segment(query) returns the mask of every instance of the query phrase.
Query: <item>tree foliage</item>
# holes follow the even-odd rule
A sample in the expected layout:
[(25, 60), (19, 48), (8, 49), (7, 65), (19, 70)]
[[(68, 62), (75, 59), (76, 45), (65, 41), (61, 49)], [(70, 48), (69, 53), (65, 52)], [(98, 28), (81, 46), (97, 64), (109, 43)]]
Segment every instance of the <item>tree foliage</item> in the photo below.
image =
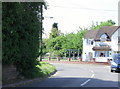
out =
[(2, 39), (3, 49), (3, 54), (2, 52), (3, 58), (2, 57), (3, 61), (2, 59), (3, 64), (12, 64), (16, 65), (17, 68), (20, 73), (24, 75), (24, 71), (27, 71), (34, 68), (36, 64), (37, 63), (35, 59), (36, 59), (39, 53), (39, 44), (40, 40), (39, 37), (39, 33), (42, 32), (40, 28), (40, 23), (39, 19), (41, 19), (39, 16), (40, 9), (40, 5), (42, 5), (42, 3), (34, 2), (3, 2), (2, 5), (2, 10), (3, 8), (2, 15), (2, 35), (3, 41)]
[(45, 52), (49, 52), (52, 53), (52, 56), (60, 57), (64, 56), (64, 54), (65, 50), (70, 49), (79, 49), (81, 54), (82, 52), (82, 40), (84, 33), (85, 35), (86, 30), (81, 30), (83, 31), (79, 31), (77, 34), (71, 33), (66, 35), (62, 35), (58, 36), (55, 38), (47, 40), (46, 45), (46, 49), (47, 51)]
[(99, 27), (106, 26), (111, 26), (115, 25), (115, 22), (111, 20), (106, 20), (108, 21), (102, 22), (101, 21), (99, 25), (97, 21), (96, 24), (92, 24), (92, 27), (91, 25), (90, 29), (95, 30), (97, 30), (101, 28)]
[(52, 27), (52, 28), (56, 28), (58, 31), (58, 23), (54, 23)]
[(50, 35), (50, 39), (55, 38), (58, 36), (59, 36), (59, 32), (57, 23), (54, 23), (52, 27)]

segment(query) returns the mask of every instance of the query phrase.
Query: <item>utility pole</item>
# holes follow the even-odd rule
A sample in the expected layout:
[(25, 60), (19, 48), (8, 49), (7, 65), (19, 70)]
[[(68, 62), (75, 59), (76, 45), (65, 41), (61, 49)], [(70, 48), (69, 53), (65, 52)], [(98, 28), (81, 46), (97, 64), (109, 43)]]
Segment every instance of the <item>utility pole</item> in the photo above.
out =
[(40, 30), (41, 28), (40, 33), (40, 61), (42, 61), (42, 54), (43, 56), (42, 47), (43, 49), (42, 44), (42, 38), (43, 26), (42, 27), (43, 23), (42, 24), (43, 16), (43, 5), (41, 3), (40, 7), (40, 11), (41, 15), (40, 21), (41, 25), (40, 23)]
[[(44, 1), (46, 0), (40, 0), (42, 1), (40, 7), (40, 54), (39, 52), (40, 56), (40, 61), (42, 61), (43, 51), (43, 44), (42, 39), (43, 27), (43, 19), (44, 21), (43, 12), (43, 5), (44, 7), (47, 11), (47, 6), (48, 6), (46, 2)], [(50, 17), (48, 18), (52, 18), (54, 17)]]
[(120, 27), (120, 0), (119, 0), (118, 5), (118, 24)]

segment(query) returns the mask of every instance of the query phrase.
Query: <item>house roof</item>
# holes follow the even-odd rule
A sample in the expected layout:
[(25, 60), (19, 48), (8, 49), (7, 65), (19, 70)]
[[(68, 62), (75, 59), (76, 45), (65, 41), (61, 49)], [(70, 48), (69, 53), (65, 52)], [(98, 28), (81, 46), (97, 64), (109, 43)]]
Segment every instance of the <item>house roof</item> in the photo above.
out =
[(92, 39), (96, 38), (96, 33), (97, 35), (98, 30), (88, 30), (86, 34), (84, 36), (85, 39), (90, 38), (88, 39)]
[(88, 30), (88, 31), (84, 36), (84, 38), (88, 38), (91, 39), (91, 38), (96, 40), (99, 39), (101, 38), (99, 37), (103, 34), (107, 34), (110, 38), (114, 33), (120, 26), (104, 26), (102, 27), (98, 30)]
[(107, 34), (111, 39), (111, 37), (114, 33), (119, 27), (120, 26), (103, 26), (105, 27), (101, 27), (98, 31), (97, 36), (96, 34), (96, 39), (99, 39), (102, 34)]

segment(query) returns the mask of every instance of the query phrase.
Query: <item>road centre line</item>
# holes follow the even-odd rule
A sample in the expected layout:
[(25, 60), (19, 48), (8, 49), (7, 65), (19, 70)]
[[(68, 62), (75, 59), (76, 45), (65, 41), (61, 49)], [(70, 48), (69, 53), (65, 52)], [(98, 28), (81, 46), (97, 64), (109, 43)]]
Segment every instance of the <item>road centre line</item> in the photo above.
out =
[[(81, 87), (85, 85), (90, 81), (92, 80), (90, 79), (87, 80), (81, 84)], [(93, 78), (95, 76), (94, 71), (91, 70), (92, 74), (91, 78)]]
[(93, 72), (95, 71), (91, 70), (92, 73), (95, 73)]
[(90, 81), (92, 80), (90, 79), (88, 79), (88, 80), (81, 84), (81, 86), (83, 86), (89, 82)]
[(93, 78), (95, 74), (92, 74), (91, 78)]

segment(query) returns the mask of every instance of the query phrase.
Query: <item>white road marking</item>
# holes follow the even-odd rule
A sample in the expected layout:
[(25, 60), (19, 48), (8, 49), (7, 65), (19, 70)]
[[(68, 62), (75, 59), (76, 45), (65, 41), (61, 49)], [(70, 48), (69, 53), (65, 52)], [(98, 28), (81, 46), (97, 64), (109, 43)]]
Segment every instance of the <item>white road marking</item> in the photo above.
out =
[(81, 84), (81, 86), (83, 86), (89, 82), (90, 81), (92, 80), (90, 79), (88, 79), (88, 80)]
[(110, 66), (105, 66), (106, 68), (110, 68)]
[[(81, 87), (85, 85), (90, 81), (92, 80), (90, 79), (87, 80), (81, 84)], [(91, 70), (92, 74), (91, 78), (93, 78), (95, 76), (94, 71)]]
[(93, 78), (95, 74), (92, 74), (91, 78)]
[(93, 73), (94, 73), (92, 69), (91, 71)]
[(95, 75), (93, 70), (90, 71), (93, 73), (91, 77), (92, 79)]

